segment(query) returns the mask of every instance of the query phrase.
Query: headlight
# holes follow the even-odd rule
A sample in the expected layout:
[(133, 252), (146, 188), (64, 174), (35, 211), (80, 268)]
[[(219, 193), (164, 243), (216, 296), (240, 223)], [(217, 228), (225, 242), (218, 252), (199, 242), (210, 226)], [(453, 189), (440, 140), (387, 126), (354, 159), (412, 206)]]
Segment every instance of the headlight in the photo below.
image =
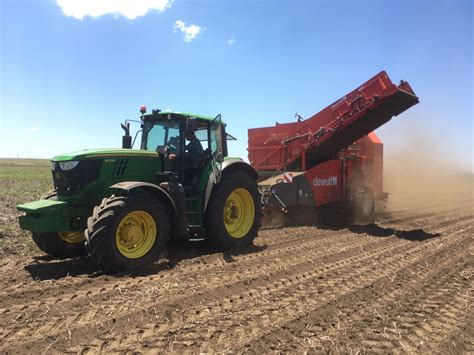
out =
[(56, 167), (56, 163), (53, 161), (51, 161), (51, 169), (54, 171)]
[(66, 171), (68, 171), (74, 169), (79, 163), (79, 161), (68, 161), (64, 162), (59, 162), (59, 167), (60, 165), (61, 170)]

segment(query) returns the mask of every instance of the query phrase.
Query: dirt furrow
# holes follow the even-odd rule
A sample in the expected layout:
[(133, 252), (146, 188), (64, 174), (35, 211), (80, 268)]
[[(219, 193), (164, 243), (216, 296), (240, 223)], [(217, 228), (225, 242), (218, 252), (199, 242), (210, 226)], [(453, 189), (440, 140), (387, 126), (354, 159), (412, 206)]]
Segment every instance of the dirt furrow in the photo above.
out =
[[(25, 282), (18, 280), (18, 271), (13, 274), (15, 278), (11, 281), (7, 278), (3, 280), (3, 290), (0, 294), (0, 300), (7, 298), (19, 303), (25, 300), (31, 300), (33, 293), (36, 298), (43, 298), (60, 293), (61, 287), (72, 293), (78, 292), (86, 286), (98, 283), (111, 284), (113, 288), (116, 277), (129, 277), (125, 275), (117, 275), (111, 277), (103, 276), (96, 272), (94, 274), (95, 266), (87, 259), (72, 259), (74, 260), (39, 262), (30, 266), (23, 263), (28, 268), (43, 270), (40, 274), (52, 277), (57, 274), (58, 269), (62, 275), (67, 276), (54, 281), (49, 279), (32, 283), (30, 275), (24, 275)], [(334, 231), (315, 227), (295, 227), (281, 229), (276, 233), (270, 230), (260, 232), (256, 241), (257, 247), (267, 248), (256, 255), (250, 254), (249, 258), (258, 257), (268, 251), (294, 245), (306, 240), (311, 233), (311, 238), (324, 235), (320, 242), (332, 240)], [(222, 262), (221, 254), (209, 254), (204, 250), (199, 251), (199, 247), (189, 246), (197, 251), (180, 256), (185, 260), (179, 260), (177, 265), (172, 255), (170, 262), (163, 260), (151, 271), (162, 277), (168, 269), (172, 268), (178, 273), (182, 268), (187, 272), (199, 271), (203, 268), (220, 266)], [(449, 223), (454, 211), (449, 211), (442, 217)], [(134, 280), (142, 282), (142, 277), (135, 275)], [(15, 270), (21, 270), (22, 266), (15, 265)], [(429, 224), (430, 219), (423, 219), (425, 224)], [(440, 216), (434, 216), (432, 220), (437, 220)], [(167, 277), (172, 277), (172, 273), (166, 273)], [(153, 276), (147, 280), (154, 280)]]
[[(387, 334), (388, 330), (394, 330), (393, 334), (399, 335), (397, 331), (398, 318), (389, 321), (390, 313), (397, 315), (400, 308), (406, 308), (406, 299), (410, 300), (414, 294), (424, 294), (427, 290), (441, 286), (454, 275), (463, 271), (465, 265), (459, 262), (470, 253), (465, 250), (465, 245), (456, 243), (453, 247), (444, 245), (433, 254), (401, 269), (385, 278), (381, 278), (368, 286), (354, 292), (342, 296), (327, 304), (301, 316), (277, 328), (251, 343), (247, 344), (252, 351), (257, 353), (273, 344), (274, 350), (296, 352), (337, 350), (343, 352), (363, 352), (369, 350), (379, 352), (391, 352), (401, 348), (398, 343), (392, 344)], [(244, 347), (238, 351), (243, 351), (248, 348)]]
[[(154, 268), (147, 271), (151, 274), (146, 276), (137, 275), (117, 274), (112, 276), (102, 275), (74, 275), (74, 270), (70, 270), (72, 275), (62, 279), (39, 281), (32, 284), (31, 277), (25, 277), (25, 282), (17, 282), (13, 285), (5, 288), (0, 293), (0, 301), (5, 297), (16, 299), (27, 298), (31, 293), (37, 298), (55, 294), (56, 290), (63, 288), (70, 289), (74, 287), (79, 291), (82, 286), (94, 283), (112, 284), (112, 289), (116, 281), (132, 278), (137, 282), (152, 281), (158, 278), (173, 277), (172, 272), (178, 274), (183, 270), (187, 272), (199, 272), (204, 269), (216, 267), (221, 267), (224, 262), (221, 253), (208, 254), (204, 247), (189, 244), (177, 247), (187, 248), (192, 250), (182, 252), (178, 250), (177, 254), (184, 254), (185, 259), (175, 262), (173, 254), (170, 261), (164, 260)], [(296, 228), (287, 228), (271, 233), (261, 231), (256, 241), (258, 253), (256, 256), (251, 249), (249, 254), (243, 254), (236, 256), (240, 258), (253, 258), (263, 256), (273, 252), (279, 252), (298, 247), (302, 243), (314, 243), (314, 237), (321, 243), (332, 241), (337, 231), (326, 230), (313, 227), (300, 227)], [(77, 267), (84, 270), (84, 264), (88, 264), (85, 268), (93, 270), (95, 267), (86, 259), (80, 260), (74, 259), (63, 261), (49, 261), (45, 263), (38, 263), (38, 267), (42, 266), (52, 270), (60, 268), (64, 264), (68, 270)], [(165, 273), (159, 273), (163, 270), (167, 271), (172, 268), (171, 272)]]
[[(358, 329), (359, 335), (357, 336), (362, 342), (358, 345), (366, 346), (376, 351), (385, 352), (392, 352), (398, 349), (410, 352), (423, 352), (436, 349), (436, 344), (443, 340), (449, 332), (463, 325), (469, 312), (467, 301), (467, 291), (458, 287), (453, 287), (453, 283), (463, 282), (461, 275), (466, 266), (466, 261), (457, 264), (450, 269), (440, 269), (438, 277), (425, 284), (420, 290), (409, 292), (405, 298), (399, 300), (390, 307), (377, 309), (382, 318), (377, 333), (366, 328), (371, 319), (365, 318), (359, 322), (355, 323), (345, 336), (335, 340), (340, 344), (345, 344), (345, 348), (357, 349), (357, 343), (354, 339), (356, 333), (351, 329)], [(463, 344), (458, 344), (460, 350), (462, 351)], [(365, 334), (365, 339), (361, 339), (361, 334)], [(379, 344), (378, 348), (375, 344)]]
[(466, 322), (453, 332), (447, 335), (447, 337), (441, 342), (436, 342), (437, 348), (429, 350), (435, 353), (459, 353), (461, 349), (463, 353), (468, 354), (474, 354), (474, 317), (472, 314), (472, 294), (473, 290), (471, 286), (470, 293), (471, 298), (469, 308), (469, 316)]
[[(80, 312), (85, 306), (106, 301), (112, 301), (120, 297), (126, 299), (134, 296), (126, 290), (132, 289), (135, 284), (132, 279), (127, 279), (124, 283), (115, 285), (111, 290), (107, 290), (103, 285), (88, 288), (84, 291), (63, 294), (58, 297), (54, 297), (27, 304), (21, 304), (3, 309), (0, 319), (4, 324), (8, 324), (15, 320), (15, 324), (19, 325), (23, 322), (30, 324), (38, 317), (43, 318), (41, 315), (47, 310), (50, 317), (60, 313), (63, 318), (65, 313), (75, 313), (76, 308)], [(196, 275), (180, 273), (180, 279), (175, 278), (170, 282), (163, 282), (163, 275), (154, 275), (156, 279), (154, 284), (150, 278), (145, 278), (140, 281), (146, 281), (138, 293), (139, 297), (144, 294), (155, 294), (155, 296), (166, 296), (171, 292), (180, 294), (185, 293), (191, 297), (201, 290), (205, 290), (209, 286), (202, 269), (191, 291), (185, 288), (178, 289), (179, 283), (187, 285)], [(278, 255), (281, 257), (270, 254), (266, 260), (260, 260), (261, 266), (256, 272), (251, 267), (255, 260), (243, 257), (238, 263), (244, 270), (238, 275), (241, 279), (245, 276), (250, 280), (258, 277), (258, 273), (263, 274), (270, 272), (274, 269), (278, 269), (281, 258), (294, 263), (302, 261), (300, 255), (303, 249), (291, 247), (289, 254)], [(350, 254), (353, 250), (371, 242), (370, 240), (364, 240), (360, 239), (348, 244), (346, 240), (334, 243), (319, 249), (317, 240), (313, 241), (313, 246), (306, 248), (309, 252), (304, 256), (308, 258), (315, 258), (331, 251), (337, 253), (345, 249), (350, 249)], [(221, 267), (226, 266), (231, 272), (235, 267), (235, 263), (226, 263), (220, 262), (220, 268), (216, 274), (215, 270), (207, 270), (215, 283), (219, 284), (235, 276), (233, 272), (229, 274)], [(98, 314), (92, 314), (82, 318), (95, 318)], [(12, 333), (6, 333), (2, 335), (12, 337)], [(341, 248), (340, 243), (347, 246)], [(345, 239), (346, 232), (341, 237)], [(95, 313), (96, 309), (92, 307)]]
[[(428, 203), (423, 206), (423, 211), (436, 210), (436, 211), (447, 212), (453, 208), (471, 206), (473, 205), (473, 201), (471, 197), (466, 199), (461, 199), (449, 201), (445, 201), (442, 203)], [(410, 208), (392, 209), (388, 212), (397, 214), (402, 213), (416, 213), (420, 211), (420, 207), (416, 207), (414, 208)]]
[[(360, 258), (354, 257), (360, 261), (354, 266), (353, 260), (348, 264), (341, 261), (342, 266), (329, 268), (335, 270), (332, 275), (328, 270), (320, 271), (307, 271), (302, 273), (308, 276), (302, 276), (300, 270), (289, 269), (287, 274), (292, 275), (293, 280), (284, 279), (280, 279), (274, 282), (272, 287), (276, 290), (284, 293), (288, 288), (292, 289), (296, 286), (305, 284), (310, 280), (314, 279), (322, 275), (327, 274), (328, 281), (330, 285), (322, 285), (317, 294), (305, 294), (302, 296), (306, 301), (307, 304), (314, 306), (314, 301), (321, 292), (325, 292), (326, 289), (343, 288), (349, 293), (352, 287), (357, 287), (357, 281), (365, 280), (366, 277), (364, 272), (374, 271), (377, 269), (376, 264), (380, 264), (380, 259), (374, 259), (374, 255), (380, 254), (387, 257), (381, 260), (388, 264), (390, 270), (399, 268), (400, 264), (412, 262), (427, 248), (425, 242), (419, 245), (411, 248), (405, 245), (410, 243), (405, 241), (406, 243), (401, 242), (393, 245), (391, 249), (387, 248), (380, 248), (387, 250), (381, 251), (380, 249)], [(176, 346), (176, 341), (173, 341), (173, 330), (170, 331), (170, 324), (161, 324), (163, 329), (155, 329), (160, 327), (160, 322), (154, 317), (150, 318), (148, 313), (143, 313), (135, 317), (135, 321), (132, 319), (127, 319), (130, 323), (130, 327), (139, 326), (143, 327), (138, 333), (132, 332), (130, 336), (126, 337), (122, 334), (120, 337), (121, 340), (125, 339), (132, 340), (135, 338), (140, 338), (140, 334), (153, 334), (152, 338), (157, 336), (154, 331), (165, 332), (166, 336), (160, 344), (155, 344), (152, 346), (168, 344), (171, 340)], [(242, 304), (241, 309), (245, 311), (249, 307), (245, 305), (250, 301), (254, 306), (258, 306), (260, 314), (260, 309), (265, 310), (266, 305), (265, 298), (265, 294), (261, 294), (266, 287), (261, 287), (249, 292), (239, 292), (240, 296), (236, 296), (233, 291), (234, 296), (227, 297), (225, 302), (228, 306), (223, 308), (224, 311), (231, 309), (233, 313), (239, 309), (238, 304)], [(174, 311), (169, 311), (167, 315), (178, 317), (178, 320), (172, 329), (176, 328), (176, 332), (183, 331), (182, 326), (189, 323), (184, 320), (179, 321), (179, 317), (183, 317), (182, 314), (189, 314), (194, 320), (196, 311), (200, 314), (200, 310), (207, 309), (215, 314), (217, 308), (220, 313), (219, 305), (212, 301), (207, 307), (202, 305), (202, 303), (198, 303), (194, 309), (187, 307), (179, 307)], [(290, 304), (298, 309), (292, 309), (287, 304), (283, 304), (283, 310), (290, 309), (298, 314), (303, 311), (297, 307), (306, 307), (305, 302), (301, 302), (302, 300), (297, 297), (296, 302), (292, 295)], [(228, 323), (236, 324), (235, 321), (223, 319), (219, 319), (211, 318), (211, 324), (220, 323), (224, 326)], [(263, 318), (267, 317), (269, 314), (278, 320), (280, 309), (273, 309), (273, 315), (272, 310), (263, 312)], [(404, 259), (399, 261), (396, 252), (404, 249), (408, 249)], [(262, 329), (268, 321), (261, 323), (257, 322), (256, 326), (250, 329)], [(143, 329), (144, 322), (147, 318), (151, 321), (150, 326), (153, 328)], [(232, 334), (238, 334), (240, 329), (237, 321), (236, 329), (230, 329)], [(274, 291), (267, 291), (268, 297), (276, 298)], [(211, 326), (211, 328), (205, 327), (206, 334), (216, 326)], [(156, 310), (160, 311), (160, 305), (157, 304)], [(275, 300), (281, 304), (281, 300), (277, 297)], [(205, 335), (201, 334), (196, 338), (198, 339)], [(111, 339), (106, 339), (105, 343), (109, 343)], [(337, 272), (341, 267), (344, 271)], [(112, 348), (106, 348), (110, 350), (114, 347), (111, 343)], [(355, 267), (359, 264), (361, 264), (359, 268)], [(384, 275), (388, 272), (384, 269)], [(243, 299), (247, 302), (238, 301)], [(333, 286), (337, 283), (339, 287)], [(211, 333), (212, 337), (217, 335)], [(379, 274), (374, 277), (381, 277)], [(217, 339), (212, 339), (214, 343)], [(103, 332), (107, 333), (106, 328)], [(123, 347), (124, 343), (119, 345)], [(383, 260), (391, 260), (390, 262)], [(115, 320), (118, 322), (123, 320)]]
[[(63, 288), (68, 289), (71, 293), (80, 292), (81, 287), (92, 283), (111, 284), (110, 290), (115, 287), (117, 282), (123, 283), (123, 279), (130, 280), (132, 277), (135, 282), (140, 283), (145, 281), (153, 281), (156, 279), (172, 278), (175, 274), (179, 274), (183, 271), (188, 272), (200, 272), (206, 269), (221, 267), (224, 263), (221, 252), (209, 255), (202, 255), (192, 258), (192, 260), (185, 260), (176, 265), (172, 266), (165, 260), (160, 265), (149, 271), (155, 273), (147, 276), (120, 274), (109, 276), (108, 275), (93, 277), (88, 276), (70, 277), (62, 280), (58, 280), (53, 283), (49, 280), (38, 282), (34, 285), (31, 284), (31, 279), (25, 281), (6, 288), (0, 294), (0, 300), (8, 297), (13, 302), (17, 301), (19, 303), (23, 302), (22, 298), (26, 298), (32, 294), (36, 298), (44, 298), (50, 295), (55, 295), (58, 289)], [(262, 237), (257, 240), (257, 251), (260, 245), (263, 248), (257, 253), (251, 253), (235, 256), (240, 259), (251, 259), (269, 256), (275, 253), (282, 253), (297, 248), (301, 245), (316, 243), (329, 243), (334, 240), (334, 236), (337, 232), (307, 227), (303, 229), (307, 233), (300, 233), (295, 237), (295, 233), (285, 230), (273, 234), (271, 238), (266, 238), (270, 243), (265, 245)], [(55, 262), (47, 262), (48, 267), (55, 268)], [(172, 270), (158, 274), (161, 271), (167, 271), (171, 266)], [(323, 238), (319, 238), (322, 234), (326, 234)], [(286, 239), (279, 240), (282, 235)], [(131, 286), (128, 282), (126, 286)], [(89, 261), (83, 261), (85, 264)], [(74, 288), (73, 292), (70, 291)]]
[[(76, 276), (49, 280), (45, 282), (30, 281), (35, 269), (12, 271), (26, 263), (13, 260), (6, 266), (12, 270), (0, 283), (6, 286), (0, 294), (0, 351), (99, 351), (137, 351), (158, 350), (185, 351), (268, 350), (274, 339), (283, 339), (287, 345), (278, 349), (290, 351), (318, 350), (308, 345), (317, 341), (324, 346), (342, 351), (357, 350), (393, 351), (398, 349), (432, 351), (439, 347), (447, 348), (446, 341), (469, 349), (473, 319), (465, 316), (472, 306), (472, 280), (463, 276), (472, 274), (472, 265), (455, 261), (459, 257), (469, 258), (472, 240), (469, 236), (474, 218), (471, 202), (467, 210), (462, 203), (441, 212), (429, 210), (403, 213), (382, 219), (378, 225), (330, 230), (306, 227), (261, 231), (255, 247), (240, 254), (211, 254), (207, 251), (175, 251), (176, 255), (162, 261), (147, 275), (92, 275), (85, 259), (60, 261), (55, 264), (38, 261), (39, 273), (65, 265), (64, 275), (77, 263), (84, 268)], [(327, 315), (322, 324), (327, 328), (316, 336), (301, 337), (305, 332), (304, 319), (311, 320), (318, 314)], [(367, 335), (372, 314), (367, 313), (365, 306), (373, 307), (382, 318), (375, 317), (379, 325), (385, 327), (377, 333)], [(334, 314), (323, 313), (333, 309), (344, 315), (337, 332), (331, 322), (335, 320)], [(356, 334), (364, 337), (363, 348), (357, 347)], [(399, 307), (392, 299), (401, 299), (406, 309)], [(418, 318), (426, 314), (432, 316), (423, 322)], [(395, 334), (393, 322), (403, 330)], [(412, 275), (407, 272), (414, 267), (419, 271)], [(355, 307), (350, 300), (363, 304)], [(410, 318), (414, 309), (415, 320)]]
[[(184, 351), (190, 346), (199, 348), (203, 351), (223, 351), (236, 345), (248, 342), (252, 338), (259, 338), (263, 333), (262, 329), (276, 326), (300, 314), (304, 314), (311, 308), (318, 307), (343, 294), (364, 286), (399, 269), (403, 265), (408, 265), (419, 259), (430, 247), (419, 246), (409, 249), (402, 260), (396, 255), (401, 247), (391, 252), (382, 253), (377, 259), (370, 258), (368, 263), (361, 262), (343, 269), (339, 268), (335, 271), (321, 278), (321, 282), (308, 289), (305, 285), (322, 274), (306, 277), (299, 276), (305, 281), (295, 282), (290, 281), (288, 286), (281, 289), (277, 287), (278, 293), (265, 294), (259, 293), (253, 294), (245, 292), (237, 299), (230, 299), (231, 305), (218, 309), (214, 305), (214, 311), (204, 319), (195, 320), (195, 326), (188, 330), (177, 326), (175, 331), (168, 331), (175, 328), (171, 325), (166, 326), (167, 332), (160, 340), (160, 329), (155, 329), (148, 339), (140, 339), (139, 334), (132, 332), (132, 337), (117, 337), (117, 342), (106, 349), (113, 351), (123, 347), (127, 348), (127, 338), (130, 342), (134, 337), (150, 347), (167, 348), (173, 345), (172, 350), (179, 351)], [(257, 314), (250, 314), (244, 304), (249, 304), (249, 300), (258, 310)], [(191, 319), (197, 319), (192, 315), (193, 309), (184, 311), (190, 314), (189, 320), (183, 319), (180, 324), (189, 324)], [(381, 272), (369, 274), (376, 270), (375, 264), (381, 266)], [(237, 304), (239, 299), (244, 300), (241, 307)], [(451, 247), (458, 240), (448, 242)], [(288, 283), (284, 278), (281, 283)], [(327, 280), (326, 284), (322, 284), (323, 280)], [(296, 294), (293, 289), (299, 290)]]
[(458, 210), (461, 208), (465, 209), (468, 208), (472, 209), (474, 207), (472, 197), (470, 199), (446, 202), (442, 203), (429, 204), (425, 205), (421, 211), (419, 207), (415, 208), (408, 208), (396, 210), (389, 210), (381, 213), (388, 216), (397, 217), (401, 217), (404, 215), (415, 215), (421, 213), (426, 213), (427, 211), (441, 213), (439, 214), (444, 214), (452, 212), (454, 210)]
[[(68, 289), (60, 293), (61, 302), (71, 299), (77, 300), (86, 296), (90, 302), (92, 296), (97, 295), (103, 298), (109, 292), (121, 292), (129, 288), (135, 287), (139, 284), (149, 284), (157, 281), (166, 282), (184, 273), (197, 273), (201, 274), (217, 268), (225, 267), (227, 263), (218, 254), (199, 257), (197, 261), (180, 265), (168, 271), (162, 264), (156, 275), (141, 276), (130, 278), (125, 275), (125, 285), (121, 278), (105, 276), (97, 280), (93, 278), (82, 280), (81, 284), (62, 282), (60, 287), (57, 282), (49, 287), (38, 286), (39, 290), (31, 287), (27, 290), (10, 290), (2, 293), (0, 298), (8, 296), (7, 300), (1, 303), (11, 311), (11, 306), (19, 303), (22, 307), (29, 295), (34, 295), (34, 299), (42, 300), (30, 302), (29, 307), (34, 308), (39, 305), (57, 302), (57, 291), (59, 287)], [(330, 244), (332, 248), (353, 241), (353, 237), (346, 229), (336, 231), (315, 229), (315, 227), (302, 227), (297, 229), (310, 235), (297, 236), (274, 244), (270, 244), (266, 249), (253, 253), (235, 256), (232, 261), (244, 262), (247, 260), (256, 263), (279, 257), (285, 257), (287, 253), (307, 247), (314, 249), (319, 248), (324, 249)], [(88, 284), (87, 291), (82, 291), (82, 283)], [(449, 219), (444, 224), (454, 222)], [(323, 234), (324, 238), (316, 238)], [(347, 232), (341, 236), (341, 231)], [(53, 299), (46, 299), (49, 295)], [(286, 234), (287, 230), (282, 232)]]
[(253, 264), (260, 263), (266, 266), (265, 270), (272, 266), (277, 259), (292, 257), (299, 260), (298, 253), (302, 250), (313, 250), (320, 254), (326, 252), (343, 250), (345, 246), (358, 247), (370, 242), (369, 240), (360, 240), (349, 243), (355, 238), (350, 232), (342, 231), (338, 233), (331, 233), (331, 237), (320, 239), (313, 239), (313, 236), (305, 236), (304, 241), (281, 248), (269, 248), (258, 253), (235, 256), (232, 261), (226, 262), (220, 258), (207, 263), (192, 264), (188, 266), (154, 275), (132, 279), (128, 277), (124, 283), (121, 279), (113, 278), (111, 284), (99, 283), (95, 286), (91, 284), (84, 291), (75, 285), (61, 294), (54, 294), (49, 297), (44, 297), (54, 289), (46, 291), (35, 298), (40, 300), (30, 302), (25, 306), (24, 293), (15, 297), (10, 297), (2, 302), (0, 312), (0, 321), (2, 314), (20, 312), (29, 312), (43, 306), (51, 306), (63, 302), (73, 302), (74, 306), (82, 302), (87, 304), (114, 296), (110, 294), (124, 293), (139, 286), (150, 287), (158, 283), (163, 284), (170, 283), (177, 284), (186, 280), (192, 273), (203, 277), (218, 270), (222, 272), (226, 269), (232, 269), (232, 263), (238, 261), (240, 267), (246, 265), (251, 268)]
[[(102, 319), (109, 320), (111, 314), (118, 317), (122, 318), (131, 313), (139, 312), (134, 295), (129, 292), (118, 290), (117, 294), (102, 298), (95, 297), (94, 302), (89, 298), (77, 302), (71, 301), (64, 305), (60, 303), (62, 299), (53, 300), (54, 304), (47, 305), (43, 303), (42, 307), (32, 307), (22, 306), (22, 310), (9, 316), (10, 321), (3, 321), (7, 326), (0, 333), (0, 339), (14, 339), (18, 336), (23, 336), (23, 333), (15, 333), (18, 328), (23, 332), (30, 327), (29, 336), (42, 336), (51, 332), (55, 329), (67, 326), (76, 327), (80, 325), (92, 322), (98, 322)], [(197, 278), (192, 275), (182, 282), (186, 288), (181, 288), (178, 283), (161, 284), (157, 287), (148, 284), (142, 291), (135, 292), (137, 297), (158, 299), (166, 305), (168, 297), (180, 297), (184, 299), (183, 303), (194, 302), (202, 298), (202, 292), (213, 293), (218, 293), (217, 288), (228, 288), (224, 285), (232, 284), (237, 278), (240, 288), (270, 273), (280, 273), (282, 268), (279, 258), (260, 266), (257, 270), (253, 270), (250, 266), (241, 271), (230, 270), (205, 277), (201, 275)], [(293, 263), (305, 263), (301, 260), (314, 260), (329, 251), (328, 250), (310, 250), (302, 259), (297, 251), (291, 259)], [(361, 248), (363, 244), (370, 244), (370, 241), (364, 241), (344, 252), (336, 252), (337, 244), (333, 251), (343, 260), (347, 255), (353, 255), (355, 250)], [(44, 321), (52, 317), (57, 318), (56, 324), (52, 324)], [(378, 245), (384, 245), (384, 240), (371, 244)], [(95, 303), (104, 303), (103, 307), (96, 307)], [(118, 310), (115, 304), (121, 304)], [(90, 311), (83, 311), (86, 306)], [(38, 324), (45, 326), (34, 327)], [(3, 316), (8, 315), (4, 312)], [(140, 304), (146, 304), (141, 301)]]
[[(424, 319), (417, 318), (417, 322), (411, 323), (411, 313), (405, 312), (398, 316), (401, 323), (405, 322), (411, 326), (403, 327), (404, 338), (408, 339), (407, 344), (409, 348), (419, 351), (433, 351), (437, 349), (439, 344), (451, 333), (456, 331), (461, 327), (465, 325), (467, 321), (467, 317), (472, 317), (472, 294), (469, 290), (469, 281), (462, 273), (462, 271), (467, 271), (472, 275), (473, 265), (472, 258), (469, 262), (463, 261), (468, 267), (459, 272), (452, 278), (438, 288), (420, 294), (418, 299), (412, 298), (409, 305), (416, 313), (427, 312)], [(458, 344), (459, 350), (466, 350), (463, 344)]]
[[(22, 283), (15, 283), (14, 286), (5, 288), (0, 294), (0, 299), (5, 306), (10, 306), (6, 299), (13, 304), (21, 304), (28, 301), (53, 297), (59, 293), (65, 294), (63, 298), (67, 299), (67, 292), (73, 297), (81, 294), (81, 290), (88, 286), (87, 296), (97, 291), (88, 289), (93, 285), (100, 284), (99, 291), (105, 287), (109, 292), (117, 290), (117, 276), (121, 284), (120, 276), (128, 279), (128, 275), (104, 276), (93, 276), (71, 277), (53, 282), (49, 280), (36, 282), (32, 284), (30, 279)], [(236, 256), (239, 260), (247, 258), (252, 259), (257, 259), (301, 247), (307, 243), (314, 243), (314, 238), (324, 235), (324, 237), (317, 239), (320, 244), (334, 242), (334, 237), (339, 231), (320, 229), (313, 227), (299, 227), (297, 228), (288, 228), (275, 232), (261, 232), (256, 244), (265, 249), (255, 253)], [(221, 254), (201, 255), (190, 260), (185, 260), (168, 270), (172, 266), (164, 261), (157, 265), (153, 271), (155, 275), (142, 277), (138, 276), (133, 277), (133, 282), (127, 281), (127, 287), (140, 283), (154, 281), (159, 278), (164, 282), (182, 272), (201, 272), (205, 270), (223, 266)], [(79, 269), (85, 267), (93, 270), (93, 265), (89, 266), (87, 260), (71, 260), (72, 266)], [(452, 215), (448, 214), (442, 217), (446, 220), (443, 226), (451, 223), (450, 216)], [(49, 262), (46, 267), (55, 268), (55, 262)], [(438, 220), (438, 216), (432, 218)], [(61, 288), (67, 290), (62, 292)]]
[[(160, 334), (163, 339), (159, 344), (154, 343), (152, 347), (167, 348), (169, 344), (169, 337), (173, 338), (174, 333), (184, 330), (192, 331), (192, 327), (202, 323), (210, 317), (217, 323), (224, 322), (229, 326), (233, 324), (240, 324), (225, 316), (231, 315), (236, 311), (241, 312), (242, 307), (247, 309), (249, 303), (258, 309), (262, 307), (261, 302), (272, 302), (270, 301), (262, 301), (276, 292), (282, 292), (294, 286), (295, 280), (289, 279), (289, 275), (297, 274), (297, 282), (301, 283), (319, 277), (327, 271), (342, 268), (347, 269), (351, 267), (348, 263), (343, 260), (347, 258), (346, 254), (342, 259), (330, 264), (321, 271), (317, 272), (315, 266), (308, 262), (304, 265), (298, 265), (298, 269), (294, 268), (283, 270), (276, 275), (272, 275), (269, 283), (263, 281), (246, 291), (242, 291), (246, 286), (240, 282), (235, 282), (225, 287), (220, 287), (220, 290), (210, 290), (211, 297), (198, 298), (196, 302), (188, 302), (187, 297), (183, 299), (176, 299), (173, 303), (164, 305), (156, 303), (152, 314), (146, 310), (133, 319), (130, 333), (116, 338), (105, 338), (100, 348), (109, 351), (114, 351), (119, 348), (125, 349), (137, 339), (144, 341), (146, 346), (148, 333), (155, 341), (160, 338)], [(394, 245), (389, 248), (382, 248), (387, 255), (392, 253)], [(360, 261), (373, 257), (378, 254), (374, 251)], [(116, 319), (120, 325), (126, 321), (123, 319)], [(165, 318), (159, 316), (164, 311)], [(218, 329), (212, 325), (210, 329)], [(378, 248), (378, 253), (384, 253)], [(303, 267), (305, 271), (297, 270)], [(220, 295), (216, 300), (216, 294)], [(125, 319), (128, 323), (131, 319)], [(266, 324), (264, 319), (262, 326)]]
[[(421, 213), (410, 213), (405, 215), (392, 217), (392, 216), (385, 217), (381, 218), (380, 223), (393, 225), (397, 225), (402, 223), (406, 224), (407, 223), (418, 221), (422, 222), (426, 225), (429, 225), (429, 220), (436, 218), (445, 218), (450, 215), (462, 213), (466, 213), (466, 207), (456, 207), (451, 210), (443, 212), (438, 212), (440, 211), (435, 212)], [(469, 213), (472, 214), (472, 211)]]

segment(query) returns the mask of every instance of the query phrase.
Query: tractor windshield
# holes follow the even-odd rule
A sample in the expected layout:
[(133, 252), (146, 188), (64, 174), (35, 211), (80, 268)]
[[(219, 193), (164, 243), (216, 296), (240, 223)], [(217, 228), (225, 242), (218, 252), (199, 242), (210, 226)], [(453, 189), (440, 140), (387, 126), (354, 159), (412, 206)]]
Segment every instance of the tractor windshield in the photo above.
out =
[(170, 148), (170, 152), (179, 155), (180, 143), (180, 131), (179, 127), (180, 125), (178, 120), (162, 120), (164, 121), (152, 122), (145, 122), (143, 133), (143, 137), (141, 149), (142, 149), (160, 152), (164, 152), (164, 148), (166, 147)]
[(215, 154), (221, 158), (227, 156), (225, 127), (220, 118), (220, 115), (213, 120), (198, 118), (190, 116), (180, 115), (175, 114), (173, 115), (160, 115), (146, 119), (143, 124), (143, 131), (141, 149), (158, 152), (164, 154), (165, 150), (178, 156), (182, 156), (185, 152), (189, 140), (185, 138), (185, 133), (188, 124), (192, 126), (192, 131), (200, 142), (204, 153), (208, 156)]

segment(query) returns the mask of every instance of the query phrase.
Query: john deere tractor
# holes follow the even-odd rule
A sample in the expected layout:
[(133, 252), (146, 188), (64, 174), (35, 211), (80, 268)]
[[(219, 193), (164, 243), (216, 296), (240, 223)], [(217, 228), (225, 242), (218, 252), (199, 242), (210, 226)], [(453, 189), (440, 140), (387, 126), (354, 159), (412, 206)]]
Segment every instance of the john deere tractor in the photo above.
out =
[[(19, 218), (21, 228), (31, 231), (33, 239), (40, 249), (53, 256), (62, 258), (78, 256), (89, 253), (98, 265), (105, 271), (129, 270), (144, 267), (156, 261), (170, 239), (178, 239), (192, 241), (203, 240), (220, 250), (251, 244), (260, 226), (261, 212), (260, 198), (256, 182), (257, 172), (241, 159), (227, 157), (227, 139), (232, 137), (227, 134), (220, 115), (214, 118), (205, 116), (167, 111), (154, 110), (149, 114), (142, 108), (140, 117), (141, 133), (141, 149), (132, 149), (129, 121), (121, 126), (126, 131), (122, 139), (122, 149), (87, 150), (56, 156), (51, 161), (54, 190), (39, 201), (19, 205), (17, 209), (26, 213)], [(193, 154), (189, 153), (188, 133), (192, 133), (199, 141), (201, 148)]]

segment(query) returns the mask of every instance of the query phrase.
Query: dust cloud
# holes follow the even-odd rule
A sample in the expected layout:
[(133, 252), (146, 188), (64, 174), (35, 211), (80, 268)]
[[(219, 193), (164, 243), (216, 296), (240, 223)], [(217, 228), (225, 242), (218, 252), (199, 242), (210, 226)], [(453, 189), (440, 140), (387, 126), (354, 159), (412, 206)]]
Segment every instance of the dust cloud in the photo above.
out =
[[(410, 209), (417, 209), (428, 207), (432, 208), (438, 206), (442, 208), (465, 201), (473, 200), (474, 176), (471, 171), (464, 171), (453, 162), (445, 152), (436, 147), (436, 143), (421, 134), (407, 138), (402, 144), (400, 148), (389, 150), (385, 147), (384, 162), (384, 190), (390, 193), (387, 205), (387, 210), (392, 211)], [(470, 159), (469, 155), (466, 159)]]

